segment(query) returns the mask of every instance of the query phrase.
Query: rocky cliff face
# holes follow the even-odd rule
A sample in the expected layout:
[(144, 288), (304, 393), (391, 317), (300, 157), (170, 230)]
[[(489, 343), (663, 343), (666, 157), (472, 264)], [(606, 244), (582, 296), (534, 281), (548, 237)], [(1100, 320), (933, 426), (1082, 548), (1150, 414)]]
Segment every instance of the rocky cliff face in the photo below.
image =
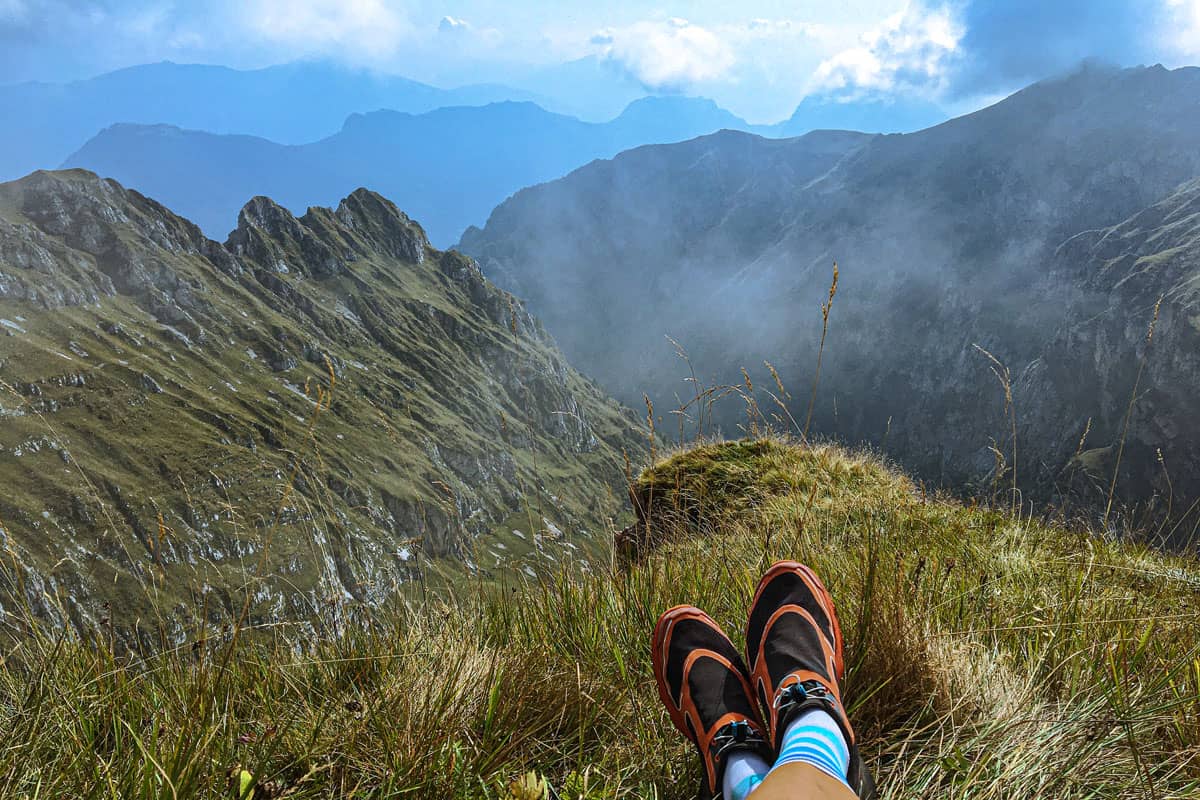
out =
[(128, 627), (152, 605), (178, 629), (194, 617), (233, 613), (250, 590), (256, 619), (308, 614), (330, 601), (378, 603), (421, 576), (427, 582), (446, 558), (479, 570), (536, 574), (562, 559), (587, 559), (596, 552), (621, 497), (622, 451), (638, 451), (630, 416), (566, 364), (543, 328), (516, 299), (490, 285), (467, 257), (430, 248), (421, 227), (376, 193), (356, 190), (335, 209), (313, 208), (300, 219), (262, 196), (247, 204), (225, 245), (206, 239), (197, 227), (144, 196), (83, 171), (40, 173), (0, 187), (0, 529), (11, 563), (8, 598), (90, 630), (106, 621)]
[[(1089, 417), (1098, 415), (1093, 396), (1039, 394), (1027, 365), (1058, 366), (1060, 384), (1087, 361), (1109, 416), (1122, 417), (1132, 387), (1135, 341), (1144, 335), (1153, 301), (1127, 298), (1132, 283), (1095, 284), (1110, 256), (1090, 253), (1094, 236), (1111, 250), (1114, 235), (1094, 234), (1142, 212), (1200, 173), (1200, 69), (1090, 69), (1030, 87), (992, 107), (915, 134), (868, 137), (821, 133), (779, 142), (729, 132), (677, 145), (644, 148), (584, 168), (563, 179), (519, 193), (494, 211), (485, 229), (467, 231), (460, 247), (478, 258), (487, 274), (526, 297), (574, 362), (630, 404), (646, 390), (661, 408), (692, 397), (692, 386), (665, 333), (685, 345), (703, 382), (742, 384), (742, 365), (761, 383), (771, 381), (761, 363), (770, 359), (796, 397), (791, 411), (804, 420), (834, 260), (840, 264), (840, 285), (830, 320), (813, 423), (817, 433), (880, 446), (930, 481), (977, 490), (1006, 485), (1012, 474), (997, 475), (997, 451), (1012, 468), (1011, 415), (987, 351), (1011, 372), (1018, 425), (1017, 472), (1026, 490), (1048, 498)], [(737, 400), (716, 418), (728, 433), (746, 421), (745, 405)], [(1169, 379), (1184, 393), (1197, 386), (1182, 366)], [(1092, 447), (1111, 447), (1113, 425), (1093, 432)], [(1144, 497), (1146, 486), (1122, 481), (1130, 500)], [(1115, 264), (1150, 255), (1157, 241), (1147, 237), (1142, 250)], [(1106, 328), (1085, 325), (1090, 314), (1103, 311)]]
[[(1119, 225), (1078, 235), (1058, 249), (1048, 279), (1080, 287), (1064, 310), (1064, 322), (1037, 359), (1023, 371), (1017, 392), (1035, 400), (1023, 425), (1026, 440), (1040, 443), (1047, 453), (1047, 463), (1076, 467), (1057, 477), (1062, 489), (1106, 503), (1113, 474), (1118, 473), (1119, 500), (1135, 499), (1176, 517), (1200, 497), (1200, 418), (1195, 414), (1197, 389), (1200, 385), (1200, 287), (1200, 181), (1192, 181)], [(1193, 538), (1194, 517), (1168, 529), (1179, 543)]]

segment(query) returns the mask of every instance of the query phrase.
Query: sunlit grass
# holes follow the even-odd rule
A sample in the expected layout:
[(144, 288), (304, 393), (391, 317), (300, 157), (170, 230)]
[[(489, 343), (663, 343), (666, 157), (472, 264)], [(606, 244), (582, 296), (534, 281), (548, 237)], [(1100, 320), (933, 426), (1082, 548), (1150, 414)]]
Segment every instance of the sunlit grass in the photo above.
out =
[(694, 602), (709, 611), (740, 644), (747, 601), (762, 570), (777, 557), (801, 558), (822, 573), (838, 601), (849, 648), (848, 704), (885, 798), (1188, 797), (1200, 790), (1200, 635), (1197, 628), (1200, 563), (922, 494), (910, 481), (868, 455), (764, 439), (700, 445), (668, 456), (637, 479), (637, 493), (650, 512), (626, 551), (610, 568), (583, 573), (566, 568), (542, 584), (473, 586), (469, 595), (340, 619), (318, 638), (287, 625), (231, 640), (227, 631), (137, 663), (113, 655), (111, 649), (36, 630), (10, 652), (0, 672), (0, 795), (39, 797), (231, 797), (241, 769), (253, 775), (257, 797), (523, 797), (509, 783), (532, 770), (565, 798), (691, 797), (696, 784), (694, 754), (672, 729), (655, 695), (646, 641), (657, 614), (676, 602)]

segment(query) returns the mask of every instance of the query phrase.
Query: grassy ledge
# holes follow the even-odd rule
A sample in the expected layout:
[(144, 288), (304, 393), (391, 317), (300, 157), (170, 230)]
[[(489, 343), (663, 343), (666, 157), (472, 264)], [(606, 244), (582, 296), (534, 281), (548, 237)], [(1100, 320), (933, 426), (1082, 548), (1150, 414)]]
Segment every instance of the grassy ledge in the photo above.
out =
[(870, 455), (765, 439), (699, 445), (663, 459), (639, 476), (634, 493), (643, 509), (635, 556), (586, 573), (566, 569), (539, 585), (491, 585), (474, 595), (327, 625), (330, 635), (304, 641), (285, 632), (239, 638), (219, 631), (145, 663), (126, 664), (105, 648), (35, 630), (9, 652), (0, 673), (0, 795), (35, 797), (236, 797), (242, 769), (249, 774), (242, 797), (540, 797), (543, 783), (569, 798), (690, 798), (695, 788), (695, 757), (672, 729), (655, 696), (646, 640), (657, 614), (676, 602), (692, 602), (711, 612), (739, 644), (748, 598), (762, 570), (777, 557), (800, 558), (819, 570), (838, 600), (849, 649), (848, 703), (885, 798), (1183, 798), (1200, 792), (1200, 563), (924, 494), (908, 479)]

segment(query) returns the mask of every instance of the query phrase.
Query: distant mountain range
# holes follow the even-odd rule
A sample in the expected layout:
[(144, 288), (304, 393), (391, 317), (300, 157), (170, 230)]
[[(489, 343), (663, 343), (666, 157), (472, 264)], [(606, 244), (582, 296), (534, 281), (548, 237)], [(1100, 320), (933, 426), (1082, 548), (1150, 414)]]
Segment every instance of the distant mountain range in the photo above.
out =
[[(99, 131), (117, 124), (170, 125), (190, 130), (261, 137), (283, 144), (307, 144), (335, 134), (351, 114), (385, 110), (419, 114), (444, 107), (485, 105), (504, 101), (533, 102), (552, 111), (596, 122), (610, 121), (632, 102), (646, 95), (646, 90), (593, 57), (533, 71), (521, 79), (522, 87), (483, 84), (444, 89), (409, 79), (342, 67), (328, 62), (298, 62), (254, 70), (238, 70), (220, 66), (164, 62), (130, 67), (88, 79), (59, 84), (34, 82), (0, 85), (0, 106), (9, 110), (9, 123), (0, 128), (0, 180), (14, 179), (37, 169), (55, 168)], [(790, 120), (753, 129), (764, 135), (796, 135), (818, 127), (850, 128), (884, 132), (911, 130), (942, 118), (935, 111), (914, 113), (905, 106), (858, 101), (851, 103), (815, 98), (805, 101)], [(752, 129), (730, 115), (738, 129)]]
[(818, 128), (883, 132), (913, 130), (944, 118), (935, 106), (827, 96), (806, 98), (790, 119), (771, 125), (751, 125), (706, 99), (677, 96), (644, 97), (645, 89), (594, 57), (531, 72), (522, 79), (523, 89), (489, 84), (445, 90), (412, 80), (316, 62), (303, 62), (247, 71), (215, 66), (162, 63), (138, 66), (67, 84), (28, 83), (0, 86), (0, 104), (17, 116), (0, 130), (0, 180), (17, 178), (39, 168), (80, 167), (91, 169), (161, 198), (200, 224), (210, 235), (222, 236), (232, 228), (243, 197), (267, 193), (298, 213), (311, 205), (333, 202), (358, 185), (377, 187), (420, 215), (438, 245), (454, 242), (468, 224), (481, 224), (494, 206), (520, 188), (559, 177), (590, 161), (642, 145), (680, 141), (728, 128), (771, 137), (791, 137)]
[(263, 196), (246, 203), (234, 232), (223, 245), (153, 200), (84, 171), (43, 172), (0, 186), (0, 513), (8, 585), (37, 611), (91, 632), (102, 616), (130, 635), (152, 600), (179, 625), (221, 607), (235, 617), (234, 598), (251, 572), (264, 578), (255, 588), (254, 620), (309, 615), (335, 599), (380, 603), (410, 583), (436, 580), (436, 565), (534, 575), (606, 552), (609, 520), (622, 507), (624, 459), (642, 452), (635, 418), (567, 365), (544, 330), (516, 298), (493, 287), (462, 254), (432, 249), (419, 225), (381, 196), (362, 189), (298, 219)]
[(783, 138), (799, 136), (814, 130), (844, 130), (872, 133), (904, 133), (916, 131), (941, 123), (947, 119), (947, 113), (936, 104), (918, 99), (896, 98), (887, 100), (876, 97), (852, 97), (834, 94), (810, 95), (803, 99), (790, 118), (774, 125), (747, 129), (751, 132), (774, 138)]
[(480, 85), (447, 90), (399, 77), (379, 75), (320, 62), (302, 62), (246, 71), (217, 66), (161, 63), (131, 67), (89, 79), (64, 84), (28, 83), (0, 86), (0, 106), (8, 110), (7, 123), (0, 127), (0, 180), (16, 178), (37, 169), (54, 168), (98, 131), (117, 123), (171, 124), (185, 128), (265, 137), (288, 145), (310, 142), (335, 133), (351, 113), (383, 109), (419, 113), (446, 106), (486, 104), (503, 100), (540, 100), (539, 95), (505, 86)]
[[(646, 390), (662, 409), (696, 392), (665, 334), (682, 342), (704, 382), (742, 383), (741, 365), (763, 380), (762, 360), (771, 359), (798, 398), (811, 383), (834, 260), (841, 265), (813, 422), (816, 432), (879, 445), (934, 480), (953, 485), (1010, 481), (1013, 461), (1025, 489), (1054, 487), (1092, 418), (1083, 461), (1107, 489), (1140, 360), (1151, 362), (1136, 407), (1120, 483), (1125, 498), (1200, 496), (1200, 447), (1190, 400), (1199, 384), (1191, 284), (1195, 281), (1195, 192), (1177, 188), (1200, 174), (1200, 69), (1112, 69), (1090, 66), (1062, 78), (1038, 83), (987, 109), (913, 134), (880, 136), (816, 133), (780, 142), (728, 131), (680, 144), (640, 148), (519, 193), (496, 209), (483, 229), (469, 230), (460, 243), (495, 281), (527, 298), (574, 363), (631, 404)], [(1010, 369), (1018, 431), (1014, 455), (1009, 411), (989, 358), (976, 343)], [(1154, 348), (1143, 346), (1156, 297), (1165, 295)], [(718, 418), (728, 432), (747, 421), (744, 404)], [(1169, 485), (1155, 455), (1156, 447), (1178, 480)]]
[(647, 87), (599, 56), (587, 56), (569, 62), (538, 67), (512, 79), (513, 85), (541, 96), (539, 104), (552, 111), (577, 117), (585, 121), (602, 122), (608, 121), (619, 115), (630, 103), (647, 95)]
[(256, 137), (219, 135), (164, 126), (117, 125), (106, 129), (65, 161), (65, 166), (86, 168), (118, 180), (161, 200), (196, 222), (211, 235), (223, 235), (232, 228), (245, 197), (264, 193), (299, 214), (310, 205), (330, 204), (358, 186), (367, 186), (393, 199), (423, 221), (432, 241), (441, 247), (455, 242), (467, 225), (482, 224), (496, 205), (523, 187), (557, 178), (584, 164), (647, 143), (680, 141), (725, 128), (747, 127), (744, 122), (706, 99), (652, 96), (635, 102), (609, 123), (590, 123), (546, 111), (535, 104), (506, 102), (479, 107), (451, 107), (420, 114), (385, 111), (352, 115), (338, 134), (308, 145), (285, 146)]

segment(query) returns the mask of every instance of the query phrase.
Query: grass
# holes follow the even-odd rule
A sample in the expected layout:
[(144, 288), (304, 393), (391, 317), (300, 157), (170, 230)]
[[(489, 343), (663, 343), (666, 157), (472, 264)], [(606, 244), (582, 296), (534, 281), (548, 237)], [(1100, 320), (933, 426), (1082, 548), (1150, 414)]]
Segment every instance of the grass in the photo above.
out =
[(673, 730), (656, 698), (646, 642), (657, 614), (676, 602), (694, 602), (714, 615), (739, 644), (747, 601), (762, 570), (776, 557), (800, 558), (820, 571), (837, 599), (848, 640), (847, 702), (885, 798), (1183, 798), (1200, 793), (1200, 563), (928, 494), (872, 455), (766, 438), (696, 445), (668, 455), (638, 476), (634, 492), (643, 511), (624, 558), (586, 572), (565, 568), (541, 583), (481, 584), (469, 595), (367, 613), (329, 613), (317, 637), (301, 624), (247, 632), (232, 644), (230, 631), (208, 630), (177, 648), (135, 663), (114, 654), (102, 638), (89, 642), (34, 626), (7, 652), (0, 675), (0, 795), (18, 797), (233, 797), (243, 769), (257, 797), (539, 797), (541, 783), (570, 798), (689, 798), (695, 787), (695, 756)]

